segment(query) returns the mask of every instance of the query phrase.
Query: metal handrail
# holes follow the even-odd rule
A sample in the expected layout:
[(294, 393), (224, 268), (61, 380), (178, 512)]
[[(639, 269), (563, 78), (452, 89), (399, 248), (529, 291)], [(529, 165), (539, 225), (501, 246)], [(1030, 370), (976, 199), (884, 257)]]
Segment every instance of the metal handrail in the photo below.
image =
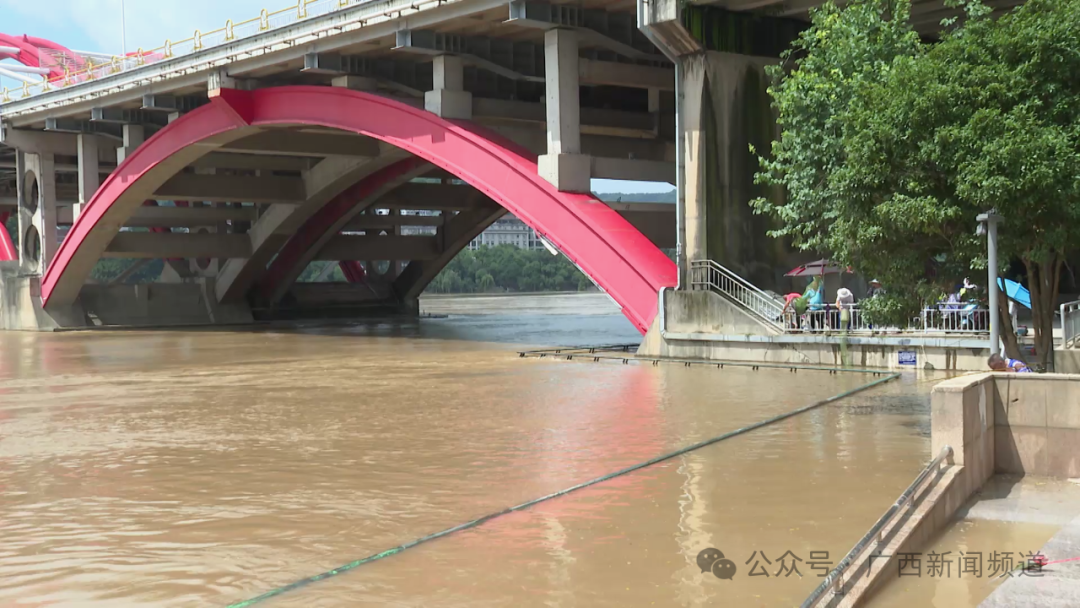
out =
[(1060, 311), (1062, 330), (1062, 348), (1076, 348), (1080, 347), (1080, 300), (1077, 300), (1061, 304)]
[(739, 283), (746, 288), (769, 300), (774, 300), (767, 293), (734, 272), (718, 263), (710, 259), (691, 261), (691, 268), (698, 268), (703, 266), (707, 266), (727, 275), (733, 280)]
[[(735, 273), (712, 260), (691, 260), (691, 285), (697, 287), (706, 287), (728, 297), (770, 325), (782, 329), (783, 327), (779, 320), (783, 313), (784, 308), (777, 300)], [(702, 272), (706, 273), (704, 277), (699, 276)]]
[(801, 608), (812, 608), (830, 588), (837, 595), (843, 595), (843, 577), (846, 571), (871, 542), (875, 540), (880, 543), (884, 541), (884, 528), (905, 508), (914, 506), (915, 494), (931, 473), (935, 472), (942, 463), (953, 455), (953, 447), (946, 445), (935, 459), (929, 463), (897, 500), (858, 542), (801, 605)]

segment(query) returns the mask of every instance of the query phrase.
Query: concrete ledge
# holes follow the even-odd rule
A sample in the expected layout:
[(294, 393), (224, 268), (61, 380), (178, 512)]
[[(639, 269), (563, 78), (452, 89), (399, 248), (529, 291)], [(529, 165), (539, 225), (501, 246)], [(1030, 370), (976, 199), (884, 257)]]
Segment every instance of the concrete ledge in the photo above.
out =
[[(1038, 574), (1011, 577), (991, 593), (989, 597), (980, 604), (980, 608), (1012, 608), (1018, 606), (1061, 607), (1074, 607), (1080, 605), (1080, 563), (1076, 561), (1050, 565)], [(1066, 559), (1080, 555), (1080, 517), (1076, 517), (1065, 526), (1039, 551), (1051, 561), (1058, 559)]]
[(896, 346), (919, 346), (937, 348), (955, 348), (988, 349), (987, 339), (962, 337), (889, 336), (845, 335), (838, 333), (761, 335), (743, 334), (679, 333), (680, 332), (665, 332), (665, 338), (669, 340), (765, 343), (790, 344), (837, 344), (843, 341), (851, 345)]

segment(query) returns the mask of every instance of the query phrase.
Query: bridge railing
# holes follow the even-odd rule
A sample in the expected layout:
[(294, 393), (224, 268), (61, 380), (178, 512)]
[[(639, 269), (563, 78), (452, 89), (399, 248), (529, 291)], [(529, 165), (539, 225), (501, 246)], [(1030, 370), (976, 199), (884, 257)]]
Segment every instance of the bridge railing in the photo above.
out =
[(1063, 348), (1080, 348), (1080, 300), (1063, 303), (1060, 307), (1063, 340), (1062, 344)]
[(125, 56), (104, 57), (99, 54), (73, 56), (59, 51), (43, 49), (39, 52), (47, 56), (49, 65), (61, 66), (66, 70), (63, 76), (45, 79), (38, 83), (26, 83), (14, 89), (5, 88), (0, 91), (0, 103), (31, 97), (49, 91), (139, 68), (145, 65), (190, 54), (283, 27), (301, 21), (372, 1), (370, 0), (299, 0), (290, 6), (274, 11), (263, 10), (258, 16), (239, 22), (227, 21), (223, 27), (205, 33), (197, 30), (191, 37), (176, 41), (166, 40), (162, 46), (148, 50), (140, 49)]
[(783, 328), (782, 318), (784, 313), (784, 306), (776, 299), (733, 272), (712, 260), (691, 261), (690, 280), (693, 289), (710, 289), (723, 295), (768, 324), (781, 329)]
[[(910, 333), (935, 335), (946, 334), (989, 335), (990, 314), (988, 309), (965, 303), (943, 304), (924, 308), (903, 327), (875, 325), (872, 318), (856, 304), (842, 311), (830, 302), (818, 309), (810, 309), (799, 315), (792, 307), (786, 307), (780, 299), (762, 290), (730, 270), (711, 260), (697, 260), (690, 263), (690, 284), (693, 289), (707, 289), (717, 292), (766, 323), (786, 333), (827, 333), (844, 332), (857, 334)], [(1073, 345), (1080, 347), (1080, 301), (1073, 303), (1069, 320)], [(1063, 306), (1063, 320), (1067, 314)]]

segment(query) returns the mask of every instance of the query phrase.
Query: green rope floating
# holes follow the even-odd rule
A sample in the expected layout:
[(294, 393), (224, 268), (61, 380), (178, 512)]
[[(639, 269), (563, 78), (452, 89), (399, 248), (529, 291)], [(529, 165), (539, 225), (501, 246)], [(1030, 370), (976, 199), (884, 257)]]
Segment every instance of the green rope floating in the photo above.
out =
[(798, 415), (874, 387), (899, 377), (900, 373), (892, 373), (884, 377), (826, 399), (683, 448), (541, 497), (529, 501), (411, 541), (375, 554), (353, 561), (333, 569), (272, 590), (250, 599), (231, 604), (227, 608), (245, 608), (280, 595), (352, 570), (369, 563), (389, 557), (421, 544), (458, 532), (479, 526), (498, 517), (526, 509), (541, 503), (665, 461), (731, 438)]

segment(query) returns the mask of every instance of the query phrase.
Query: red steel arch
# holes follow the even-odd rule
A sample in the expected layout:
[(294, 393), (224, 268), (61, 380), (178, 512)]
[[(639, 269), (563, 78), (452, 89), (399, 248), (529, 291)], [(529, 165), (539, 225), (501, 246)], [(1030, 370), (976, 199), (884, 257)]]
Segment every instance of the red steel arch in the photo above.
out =
[(676, 265), (618, 213), (593, 196), (560, 192), (538, 175), (535, 159), (481, 132), (477, 126), (467, 121), (450, 121), (390, 99), (366, 93), (330, 87), (292, 86), (247, 91), (223, 90), (210, 103), (178, 119), (152, 137), (124, 161), (103, 184), (81, 214), (42, 279), (42, 298), (46, 306), (71, 304), (91, 268), (109, 242), (107, 236), (142, 203), (130, 200), (112, 209), (127, 190), (142, 181), (144, 188), (162, 183), (176, 172), (163, 165), (170, 157), (203, 140), (248, 127), (303, 124), (336, 128), (383, 140), (450, 172), (492, 198), (556, 245), (618, 303), (632, 323), (644, 334), (655, 316), (659, 288), (676, 284)]
[(19, 53), (12, 55), (0, 53), (0, 59), (7, 58), (12, 58), (28, 67), (49, 69), (49, 80), (65, 77), (64, 66), (51, 61), (41, 65), (39, 50), (43, 48), (62, 52), (69, 56), (79, 69), (85, 64), (81, 57), (69, 49), (51, 41), (26, 35), (18, 36), (12, 36), (0, 33), (0, 45), (14, 47), (19, 49)]

